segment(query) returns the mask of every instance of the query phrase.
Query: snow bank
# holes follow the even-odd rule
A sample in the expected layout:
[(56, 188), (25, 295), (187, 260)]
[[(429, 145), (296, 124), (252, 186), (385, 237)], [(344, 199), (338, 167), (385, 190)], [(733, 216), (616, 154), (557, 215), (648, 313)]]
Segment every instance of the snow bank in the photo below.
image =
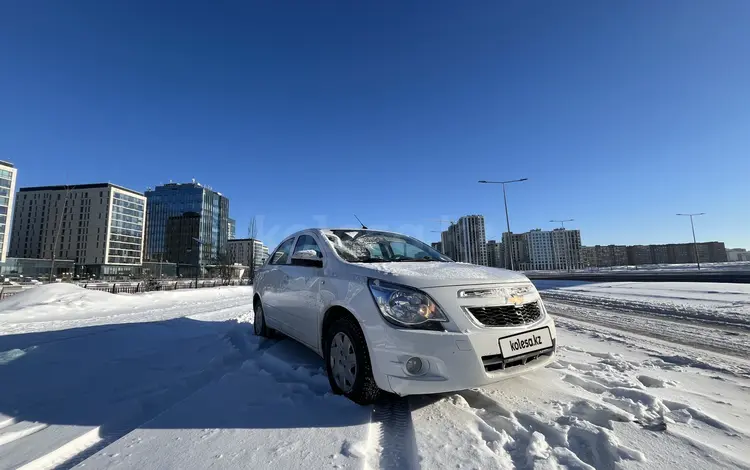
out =
[(110, 293), (85, 289), (74, 284), (62, 283), (53, 283), (31, 288), (0, 301), (0, 313), (26, 308), (42, 306), (48, 306), (56, 308), (74, 308), (78, 309), (89, 308), (99, 305), (107, 306), (113, 303), (127, 303), (123, 297), (119, 298)]
[[(26, 292), (17, 294), (0, 302), (0, 335), (21, 334), (111, 324), (159, 321), (188, 316), (203, 320), (226, 320), (228, 315), (235, 315), (232, 309), (246, 304), (252, 300), (253, 287), (243, 286), (190, 289), (129, 295), (89, 290), (70, 284), (50, 284), (44, 286), (31, 288)], [(251, 309), (238, 312), (245, 315)]]

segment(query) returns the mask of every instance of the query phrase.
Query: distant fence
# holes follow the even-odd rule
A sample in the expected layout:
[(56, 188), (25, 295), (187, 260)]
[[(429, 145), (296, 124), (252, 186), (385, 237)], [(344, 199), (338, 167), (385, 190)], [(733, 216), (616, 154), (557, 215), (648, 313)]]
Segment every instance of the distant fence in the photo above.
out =
[[(232, 286), (249, 285), (248, 280), (235, 280), (201, 280), (197, 281), (197, 288), (195, 280), (189, 281), (180, 280), (176, 281), (152, 281), (109, 283), (77, 283), (78, 286), (86, 289), (112, 293), (113, 294), (136, 294), (157, 291), (170, 291), (184, 289), (207, 288), (226, 286)], [(0, 300), (35, 287), (3, 286), (0, 289)]]

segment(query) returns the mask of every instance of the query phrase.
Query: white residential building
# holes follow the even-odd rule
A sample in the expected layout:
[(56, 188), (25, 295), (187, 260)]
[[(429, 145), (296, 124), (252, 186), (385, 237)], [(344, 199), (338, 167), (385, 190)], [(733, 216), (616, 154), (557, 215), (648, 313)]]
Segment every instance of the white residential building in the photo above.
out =
[(522, 270), (557, 270), (578, 269), (582, 267), (580, 258), (581, 240), (579, 230), (569, 230), (560, 228), (551, 231), (533, 230), (523, 234), (525, 252), (520, 264)]
[(17, 170), (10, 162), (0, 161), (0, 262), (5, 262), (9, 247), (10, 229), (11, 228), (10, 219), (13, 213), (13, 209), (15, 194), (15, 190)]
[(731, 262), (735, 262), (750, 261), (750, 253), (746, 249), (737, 248), (733, 249), (726, 249), (727, 261)]
[(19, 189), (15, 206), (9, 256), (23, 258), (50, 259), (54, 258), (74, 260), (79, 274), (104, 278), (127, 275), (134, 272), (133, 267), (140, 267), (143, 259), (143, 244), (145, 225), (146, 200), (143, 194), (109, 183), (62, 186), (28, 187)]

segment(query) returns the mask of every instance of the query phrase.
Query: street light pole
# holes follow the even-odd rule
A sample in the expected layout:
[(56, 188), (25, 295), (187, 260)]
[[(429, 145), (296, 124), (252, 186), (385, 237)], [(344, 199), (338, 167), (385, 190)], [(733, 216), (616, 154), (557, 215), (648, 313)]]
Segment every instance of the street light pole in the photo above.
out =
[[(503, 188), (503, 193), (505, 210), (507, 231), (509, 235), (508, 242), (509, 246), (505, 247), (506, 257), (506, 266), (510, 265), (511, 270), (515, 270), (513, 259), (511, 252), (512, 243), (512, 234), (510, 229), (509, 216), (507, 201), (506, 184), (527, 181), (529, 178), (521, 178), (521, 179), (502, 181), (492, 181), (480, 180), (479, 183), (484, 184), (501, 184)], [(510, 262), (507, 264), (508, 258)]]
[(700, 263), (698, 250), (697, 243), (694, 226), (694, 222), (693, 217), (698, 216), (705, 215), (705, 213), (687, 213), (685, 214), (679, 213), (675, 215), (682, 216), (686, 216), (690, 218), (692, 234), (693, 238), (695, 255), (696, 257), (697, 267), (700, 272)]

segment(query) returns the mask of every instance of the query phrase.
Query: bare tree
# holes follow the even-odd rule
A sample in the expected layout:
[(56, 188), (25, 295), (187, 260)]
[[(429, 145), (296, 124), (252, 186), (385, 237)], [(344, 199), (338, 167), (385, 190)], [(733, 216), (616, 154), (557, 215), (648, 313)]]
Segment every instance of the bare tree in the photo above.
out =
[(229, 254), (221, 253), (217, 255), (216, 264), (218, 265), (220, 278), (225, 282), (231, 280), (233, 272), (233, 267), (231, 264)]
[(59, 239), (61, 235), (63, 221), (67, 218), (65, 215), (67, 211), (67, 202), (72, 190), (71, 186), (65, 185), (65, 196), (63, 200), (63, 207), (60, 211), (56, 227), (51, 258), (51, 262), (49, 276), (49, 282), (53, 282), (55, 262), (56, 258), (55, 254), (58, 248)]

